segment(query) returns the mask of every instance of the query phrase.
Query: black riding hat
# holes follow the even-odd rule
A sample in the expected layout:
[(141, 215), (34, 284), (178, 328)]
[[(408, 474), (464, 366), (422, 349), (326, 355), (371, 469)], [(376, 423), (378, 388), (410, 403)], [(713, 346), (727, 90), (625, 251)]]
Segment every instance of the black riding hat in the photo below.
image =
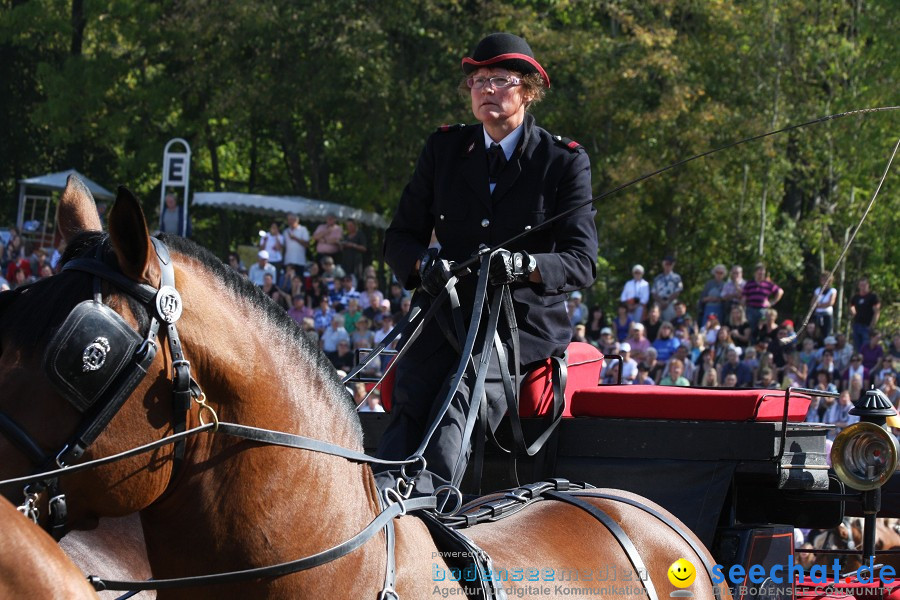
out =
[(547, 88), (550, 88), (550, 79), (546, 72), (536, 60), (528, 43), (521, 37), (507, 33), (494, 33), (481, 40), (476, 47), (471, 57), (462, 58), (462, 69), (467, 75), (481, 67), (494, 66), (499, 66), (525, 74), (536, 73), (541, 75)]

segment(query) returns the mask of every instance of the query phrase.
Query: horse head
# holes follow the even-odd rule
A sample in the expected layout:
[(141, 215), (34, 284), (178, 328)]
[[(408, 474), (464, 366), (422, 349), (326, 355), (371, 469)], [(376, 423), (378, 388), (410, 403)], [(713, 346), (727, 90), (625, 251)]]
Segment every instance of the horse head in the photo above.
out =
[[(149, 320), (147, 307), (109, 283), (74, 268), (3, 295), (0, 306), (0, 410), (5, 427), (0, 430), (0, 478), (56, 468), (67, 454), (71, 460), (73, 441), (86, 435), (85, 429), (95, 422), (103, 431), (86, 432), (95, 438), (84, 451), (84, 458), (111, 455), (170, 432), (174, 413), (164, 376), (171, 359), (166, 351), (158, 352), (129, 396), (141, 396), (142, 403), (109, 398), (118, 390), (115, 378), (127, 376), (131, 355), (147, 332)], [(67, 263), (90, 260), (103, 264), (139, 285), (159, 287), (160, 269), (140, 206), (129, 191), (122, 187), (109, 217), (109, 236), (103, 233), (92, 196), (77, 176), (69, 179), (58, 209), (59, 230), (67, 247), (63, 260)], [(149, 463), (146, 457), (123, 461), (64, 479), (61, 488), (67, 493), (69, 519), (130, 513), (146, 507), (163, 493), (172, 474), (171, 448), (159, 450)], [(2, 493), (15, 502), (21, 501), (21, 491), (4, 489)], [(93, 340), (80, 348), (86, 335)], [(95, 290), (102, 302), (93, 302)]]
[[(362, 451), (361, 429), (345, 391), (333, 368), (290, 318), (261, 291), (199, 246), (177, 237), (151, 238), (138, 200), (122, 187), (108, 216), (109, 235), (102, 233), (90, 193), (72, 177), (59, 203), (58, 224), (66, 245), (61, 273), (0, 297), (0, 480), (112, 455), (171, 436), (180, 430), (195, 430), (216, 412), (223, 421), (313, 435), (320, 440)], [(174, 517), (182, 528), (199, 528), (211, 539), (233, 534), (234, 523), (247, 522), (249, 542), (241, 551), (284, 544), (292, 537), (287, 526), (265, 533), (252, 525), (256, 516), (269, 514), (268, 494), (318, 504), (333, 502), (350, 486), (365, 482), (370, 492), (375, 487), (367, 466), (358, 464), (349, 469), (340, 458), (257, 444), (206, 432), (144, 454), (59, 478), (68, 502), (69, 521), (141, 512), (149, 548), (171, 548), (167, 533)], [(1, 490), (14, 502), (21, 502), (21, 488)], [(378, 504), (371, 492), (360, 503), (367, 509)], [(358, 523), (350, 522), (334, 528), (335, 536)], [(228, 509), (230, 519), (220, 519), (216, 511)], [(246, 494), (248, 489), (263, 489), (267, 494)], [(156, 517), (167, 526), (154, 527)]]

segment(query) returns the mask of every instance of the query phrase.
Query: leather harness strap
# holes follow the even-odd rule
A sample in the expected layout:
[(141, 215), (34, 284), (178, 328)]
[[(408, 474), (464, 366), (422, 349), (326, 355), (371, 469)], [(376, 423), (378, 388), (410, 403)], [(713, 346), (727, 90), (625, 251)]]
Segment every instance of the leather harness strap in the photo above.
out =
[(709, 577), (711, 582), (715, 581), (713, 571), (713, 565), (707, 558), (703, 547), (694, 540), (688, 532), (678, 523), (668, 516), (640, 501), (616, 494), (594, 490), (588, 492), (572, 492), (576, 495), (586, 495), (592, 497), (607, 499), (624, 503), (640, 509), (648, 513), (661, 521), (678, 534), (692, 549), (701, 560)]
[[(551, 491), (543, 492), (543, 497), (563, 502), (577, 507), (591, 515), (608, 529), (625, 552), (631, 563), (639, 580), (643, 583), (645, 590), (650, 600), (658, 600), (658, 595), (649, 572), (642, 560), (639, 553), (628, 535), (619, 524), (600, 509), (571, 493), (563, 493)], [(646, 573), (646, 580), (641, 577), (642, 573)]]
[(359, 548), (395, 518), (410, 511), (433, 509), (436, 505), (436, 499), (431, 496), (398, 501), (390, 505), (377, 515), (365, 528), (348, 540), (314, 555), (274, 565), (208, 575), (145, 581), (130, 581), (108, 580), (93, 576), (87, 578), (97, 591), (112, 590), (160, 590), (240, 582), (263, 578), (279, 577), (324, 565), (350, 553)]

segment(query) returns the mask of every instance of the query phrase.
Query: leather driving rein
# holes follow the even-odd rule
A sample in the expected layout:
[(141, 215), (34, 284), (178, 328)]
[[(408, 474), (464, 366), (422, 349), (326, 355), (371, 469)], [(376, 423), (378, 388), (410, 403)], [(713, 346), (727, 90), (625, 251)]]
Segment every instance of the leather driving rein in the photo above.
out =
[[(151, 237), (162, 273), (160, 289), (134, 282), (104, 260), (109, 241), (98, 244), (94, 256), (70, 259), (62, 268), (94, 275), (94, 298), (77, 304), (55, 333), (45, 353), (43, 367), (54, 387), (84, 416), (72, 438), (57, 453), (49, 455), (9, 416), (0, 411), (0, 431), (37, 466), (37, 474), (0, 481), (0, 486), (24, 485), (26, 500), (19, 510), (37, 523), (36, 499), (45, 490), (50, 492), (48, 529), (57, 539), (65, 533), (65, 496), (59, 491), (58, 478), (136, 456), (169, 445), (175, 445), (175, 465), (164, 495), (171, 487), (183, 459), (185, 439), (202, 432), (216, 432), (256, 442), (329, 454), (356, 462), (401, 467), (406, 478), (413, 479), (427, 467), (420, 453), (401, 461), (378, 459), (354, 450), (305, 436), (219, 421), (190, 372), (190, 364), (185, 360), (175, 325), (184, 307), (175, 286), (174, 270), (168, 250), (163, 242)], [(538, 500), (556, 500), (580, 508), (602, 523), (624, 549), (636, 571), (644, 567), (627, 534), (600, 509), (577, 497), (586, 495), (617, 500), (636, 506), (665, 522), (687, 541), (710, 569), (701, 550), (685, 531), (663, 514), (632, 499), (586, 491), (584, 486), (557, 479), (521, 487), (503, 495), (482, 499), (472, 507), (440, 512), (436, 496), (408, 498), (386, 489), (380, 498), (383, 508), (370, 523), (350, 539), (314, 555), (269, 566), (216, 574), (151, 581), (111, 581), (92, 576), (88, 578), (96, 590), (158, 590), (227, 583), (282, 576), (323, 565), (355, 550), (384, 529), (386, 545), (385, 577), (379, 600), (397, 600), (394, 518), (415, 511), (425, 522), (437, 543), (444, 543), (473, 558), (476, 573), (493, 573), (490, 557), (458, 529), (503, 518)], [(157, 339), (163, 322), (172, 359), (173, 403), (173, 433), (165, 438), (110, 456), (73, 465), (67, 463), (83, 456), (144, 378), (159, 348)], [(117, 313), (102, 303), (101, 280), (109, 282), (149, 308), (150, 324), (146, 336), (141, 336)], [(473, 597), (506, 599), (505, 589), (491, 578), (482, 578), (471, 590)], [(213, 421), (186, 431), (187, 415), (192, 399), (212, 414)], [(659, 598), (650, 580), (643, 583), (650, 600)], [(434, 305), (425, 314), (426, 319), (436, 310)], [(26, 286), (9, 293), (25, 291)], [(496, 304), (492, 313), (500, 313)]]

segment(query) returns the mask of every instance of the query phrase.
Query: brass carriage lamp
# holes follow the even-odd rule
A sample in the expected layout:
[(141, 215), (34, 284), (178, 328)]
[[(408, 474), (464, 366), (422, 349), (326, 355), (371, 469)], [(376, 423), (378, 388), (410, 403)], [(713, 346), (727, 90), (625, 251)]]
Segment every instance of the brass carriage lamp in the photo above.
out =
[(831, 453), (832, 464), (838, 477), (847, 485), (857, 490), (864, 491), (880, 488), (893, 475), (898, 463), (898, 442), (886, 423), (888, 417), (897, 416), (897, 412), (884, 393), (876, 388), (867, 391), (863, 399), (862, 398), (849, 413), (860, 417), (860, 421), (844, 429), (834, 441)]
[(861, 491), (860, 498), (864, 517), (863, 540), (863, 561), (874, 569), (876, 517), (881, 507), (881, 488), (895, 472), (898, 462), (898, 441), (887, 425), (887, 418), (896, 416), (897, 412), (884, 393), (876, 389), (870, 389), (849, 413), (860, 416), (860, 421), (843, 430), (835, 440), (831, 452), (832, 464), (839, 479), (850, 487)]

